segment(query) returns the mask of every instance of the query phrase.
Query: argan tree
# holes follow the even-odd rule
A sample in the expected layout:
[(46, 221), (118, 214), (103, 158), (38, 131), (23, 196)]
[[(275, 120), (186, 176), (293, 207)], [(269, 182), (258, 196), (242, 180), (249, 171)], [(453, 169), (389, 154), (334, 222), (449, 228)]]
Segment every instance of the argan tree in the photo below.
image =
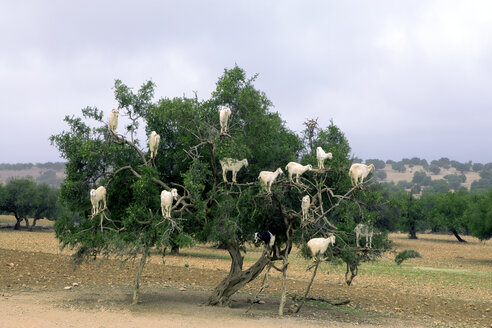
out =
[[(146, 83), (136, 93), (119, 81), (115, 82), (115, 94), (120, 112), (130, 120), (125, 134), (109, 132), (102, 112), (96, 108), (83, 109), (84, 118), (92, 120), (90, 126), (79, 118), (65, 117), (70, 129), (51, 138), (67, 161), (66, 178), (61, 190), (62, 200), (82, 219), (78, 221), (68, 216), (56, 224), (57, 236), (63, 243), (77, 248), (77, 255), (80, 259), (106, 253), (115, 253), (130, 257), (142, 254), (136, 280), (136, 291), (143, 266), (151, 248), (156, 248), (164, 254), (167, 248), (185, 246), (192, 241), (219, 243), (226, 248), (231, 258), (230, 271), (215, 289), (207, 302), (211, 305), (226, 305), (232, 295), (258, 276), (266, 266), (272, 267), (276, 261), (283, 261), (280, 270), (285, 278), (289, 261), (288, 256), (295, 243), (302, 245), (310, 238), (335, 233), (340, 237), (340, 246), (333, 256), (343, 258), (353, 271), (367, 256), (354, 247), (353, 229), (358, 222), (377, 221), (377, 216), (368, 207), (374, 204), (373, 193), (361, 187), (352, 188), (347, 174), (350, 164), (348, 155), (350, 148), (343, 134), (332, 122), (326, 129), (316, 128), (309, 137), (308, 148), (301, 138), (287, 128), (278, 113), (271, 111), (272, 105), (266, 95), (254, 86), (255, 76), (248, 78), (242, 69), (236, 66), (223, 72), (209, 100), (200, 100), (196, 93), (194, 97), (164, 98), (152, 103), (154, 84)], [(334, 155), (326, 170), (313, 170), (306, 173), (297, 185), (280, 176), (269, 193), (256, 181), (260, 171), (283, 169), (290, 160), (316, 165), (315, 149), (318, 145)], [(254, 233), (268, 229), (277, 237), (273, 249), (266, 249), (254, 264), (245, 269), (243, 250), (247, 242), (252, 242)], [(223, 182), (220, 162), (222, 158), (247, 159), (249, 165), (238, 173), (237, 183)], [(163, 189), (177, 188), (180, 197), (173, 207), (171, 220), (159, 215), (159, 194)], [(108, 208), (92, 215), (88, 191), (99, 185), (106, 186)], [(146, 147), (148, 140), (138, 140), (136, 132), (142, 122), (146, 137), (155, 130), (161, 137), (157, 158), (151, 161)], [(218, 108), (225, 104), (232, 110), (227, 134), (220, 134)], [(301, 198), (308, 193), (312, 197), (311, 221), (301, 222)], [(285, 279), (283, 298), (285, 304)]]

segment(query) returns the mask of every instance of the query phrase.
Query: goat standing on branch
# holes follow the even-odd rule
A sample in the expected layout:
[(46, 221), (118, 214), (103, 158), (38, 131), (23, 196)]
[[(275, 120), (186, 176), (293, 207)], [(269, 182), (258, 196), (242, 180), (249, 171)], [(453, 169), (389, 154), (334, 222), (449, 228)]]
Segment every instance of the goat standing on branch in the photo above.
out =
[(172, 191), (163, 190), (161, 193), (161, 209), (163, 217), (167, 218), (171, 218), (171, 210), (173, 202), (173, 199), (176, 200), (178, 199), (178, 194), (177, 189), (174, 188), (170, 190)]
[(330, 244), (333, 245), (335, 244), (335, 235), (332, 234), (332, 235), (327, 238), (313, 238), (308, 241), (307, 245), (310, 250), (313, 257), (313, 260), (316, 260), (316, 257), (325, 253), (328, 248)]
[[(103, 186), (101, 186), (96, 189), (91, 189), (90, 193), (90, 197), (92, 206), (92, 216), (93, 216), (97, 215), (99, 211), (106, 209), (106, 188)], [(103, 207), (99, 206), (102, 201), (103, 203)]]
[(309, 221), (309, 215), (310, 201), (310, 197), (309, 195), (305, 195), (302, 199), (301, 207), (302, 211), (302, 223), (305, 224)]
[(279, 174), (283, 174), (283, 171), (279, 167), (275, 172), (267, 171), (261, 171), (258, 177), (259, 180), (264, 184), (265, 188), (265, 190), (269, 193), (271, 193), (271, 186)]
[(237, 173), (243, 166), (246, 167), (248, 166), (248, 162), (246, 158), (242, 160), (240, 160), (229, 158), (223, 158), (223, 159), (219, 161), (221, 165), (222, 169), (223, 180), (227, 183), (227, 177), (226, 175), (228, 171), (232, 171), (232, 182), (234, 183), (238, 182), (236, 180)]
[(271, 250), (275, 242), (275, 236), (269, 231), (264, 231), (259, 233), (257, 231), (254, 235), (254, 243), (258, 243), (260, 240), (264, 242), (266, 247)]
[(357, 186), (359, 182), (361, 184), (362, 184), (364, 180), (374, 168), (374, 164), (371, 164), (367, 165), (359, 163), (355, 163), (350, 167), (349, 174), (353, 186)]
[(293, 182), (292, 177), (293, 174), (297, 175), (296, 176), (296, 183), (299, 183), (299, 176), (308, 171), (312, 170), (312, 165), (310, 164), (306, 165), (302, 165), (298, 163), (294, 162), (289, 162), (286, 166), (286, 168), (285, 168), (288, 172), (290, 182)]
[(354, 231), (356, 235), (356, 243), (357, 247), (360, 247), (359, 242), (359, 241), (361, 237), (365, 237), (366, 238), (366, 242), (365, 247), (371, 248), (372, 246), (373, 229), (370, 230), (368, 226), (369, 225), (361, 224), (363, 223), (359, 224), (355, 227)]
[(112, 133), (116, 135), (116, 132), (118, 124), (118, 120), (119, 110), (117, 109), (113, 109), (111, 113), (109, 115), (109, 120), (108, 125), (109, 129)]
[(227, 134), (228, 132), (228, 121), (230, 114), (231, 116), (231, 111), (229, 107), (225, 106), (221, 106), (219, 117), (220, 121), (220, 125), (221, 129), (220, 133), (223, 134)]
[(158, 134), (154, 131), (152, 131), (149, 138), (149, 142), (150, 158), (153, 159), (156, 157), (160, 141), (160, 135)]
[(327, 153), (325, 153), (323, 149), (321, 147), (317, 147), (316, 151), (316, 155), (319, 169), (324, 169), (324, 163), (325, 159), (332, 159), (332, 157), (333, 157), (331, 152)]

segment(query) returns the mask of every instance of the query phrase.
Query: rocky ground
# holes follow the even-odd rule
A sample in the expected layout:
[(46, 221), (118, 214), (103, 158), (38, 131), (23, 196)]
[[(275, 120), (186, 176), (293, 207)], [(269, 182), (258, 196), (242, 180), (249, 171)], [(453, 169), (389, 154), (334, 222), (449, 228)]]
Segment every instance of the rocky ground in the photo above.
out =
[[(2, 230), (0, 234), (0, 318), (0, 327), (49, 327), (55, 324), (62, 327), (101, 327), (123, 327), (160, 326), (167, 323), (171, 326), (230, 327), (231, 323), (238, 327), (244, 327), (259, 323), (274, 326), (290, 327), (327, 325), (335, 327), (365, 326), (460, 327), (490, 327), (492, 320), (492, 242), (481, 243), (471, 238), (466, 245), (456, 243), (451, 236), (422, 235), (419, 240), (411, 241), (401, 234), (390, 235), (397, 249), (413, 248), (424, 257), (406, 262), (400, 267), (387, 259), (362, 266), (352, 286), (348, 287), (343, 282), (344, 269), (340, 266), (323, 265), (311, 290), (310, 296), (337, 301), (350, 301), (348, 305), (334, 306), (312, 301), (297, 314), (288, 313), (282, 320), (276, 316), (279, 302), (280, 281), (278, 273), (270, 276), (270, 286), (262, 295), (263, 304), (257, 304), (247, 313), (248, 301), (259, 288), (260, 279), (249, 285), (239, 294), (234, 296), (230, 309), (202, 306), (213, 288), (227, 274), (229, 262), (227, 252), (207, 246), (198, 246), (191, 249), (183, 249), (179, 256), (166, 256), (165, 265), (159, 256), (152, 256), (143, 273), (141, 304), (131, 306), (132, 285), (136, 269), (136, 262), (123, 263), (116, 259), (99, 260), (76, 267), (72, 264), (68, 251), (60, 252), (53, 232), (18, 232)], [(290, 296), (303, 294), (311, 273), (306, 271), (307, 261), (293, 254), (289, 269), (288, 292)], [(260, 250), (251, 248), (246, 254), (245, 267), (260, 255)]]

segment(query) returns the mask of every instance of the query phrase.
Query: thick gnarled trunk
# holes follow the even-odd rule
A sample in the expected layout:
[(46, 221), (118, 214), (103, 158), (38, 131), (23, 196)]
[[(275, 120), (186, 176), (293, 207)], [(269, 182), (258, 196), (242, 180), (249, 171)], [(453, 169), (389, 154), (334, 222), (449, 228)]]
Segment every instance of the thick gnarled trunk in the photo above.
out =
[(240, 252), (239, 245), (235, 244), (227, 245), (227, 249), (231, 257), (231, 267), (228, 276), (215, 288), (213, 293), (209, 298), (208, 305), (216, 305), (223, 306), (229, 304), (229, 298), (248, 283), (256, 278), (263, 270), (269, 261), (265, 253), (258, 259), (256, 263), (246, 270), (243, 271), (243, 257)]

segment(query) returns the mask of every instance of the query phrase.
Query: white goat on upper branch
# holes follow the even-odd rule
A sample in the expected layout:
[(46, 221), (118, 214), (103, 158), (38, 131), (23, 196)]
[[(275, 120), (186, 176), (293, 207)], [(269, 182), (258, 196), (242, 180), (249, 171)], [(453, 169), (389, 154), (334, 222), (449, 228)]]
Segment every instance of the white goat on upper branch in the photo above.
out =
[(171, 218), (171, 212), (173, 201), (173, 199), (176, 200), (178, 199), (178, 194), (177, 189), (174, 188), (170, 190), (172, 191), (163, 190), (161, 193), (161, 209), (163, 217), (167, 218)]
[(359, 182), (360, 183), (362, 184), (364, 180), (374, 168), (374, 165), (372, 164), (367, 165), (359, 163), (355, 163), (350, 167), (349, 174), (353, 186), (357, 186)]
[(229, 107), (225, 106), (221, 106), (219, 117), (220, 121), (220, 125), (221, 129), (220, 133), (223, 134), (227, 134), (228, 132), (228, 121), (229, 117), (231, 114), (231, 110)]
[(248, 166), (248, 162), (246, 158), (240, 160), (229, 158), (223, 158), (223, 159), (219, 161), (221, 165), (222, 169), (223, 180), (227, 183), (227, 177), (226, 175), (228, 171), (232, 171), (232, 182), (236, 184), (236, 177), (238, 172), (243, 166), (246, 167)]
[(293, 182), (292, 177), (293, 174), (297, 175), (296, 176), (296, 183), (299, 183), (299, 176), (306, 172), (307, 171), (312, 170), (312, 165), (310, 164), (306, 165), (302, 165), (298, 163), (294, 162), (289, 162), (286, 166), (286, 168), (285, 168), (288, 172), (288, 174), (290, 182)]
[[(91, 189), (90, 192), (90, 198), (92, 206), (92, 216), (96, 215), (102, 210), (106, 209), (106, 188), (103, 186), (101, 186), (96, 189)], [(103, 203), (103, 207), (100, 206), (102, 201)]]
[(261, 171), (258, 177), (259, 180), (264, 184), (265, 188), (268, 193), (271, 193), (271, 186), (279, 174), (283, 174), (283, 171), (279, 167), (275, 172), (267, 171)]
[(118, 124), (118, 120), (119, 110), (117, 109), (113, 109), (109, 116), (108, 126), (110, 131), (114, 134), (116, 134), (116, 132)]
[(149, 142), (150, 158), (153, 159), (156, 157), (160, 141), (160, 135), (155, 132), (157, 131), (152, 131), (149, 138)]
[(319, 169), (324, 169), (324, 163), (325, 159), (332, 159), (333, 156), (331, 152), (327, 153), (325, 153), (323, 149), (321, 147), (317, 147), (316, 150), (316, 155)]

